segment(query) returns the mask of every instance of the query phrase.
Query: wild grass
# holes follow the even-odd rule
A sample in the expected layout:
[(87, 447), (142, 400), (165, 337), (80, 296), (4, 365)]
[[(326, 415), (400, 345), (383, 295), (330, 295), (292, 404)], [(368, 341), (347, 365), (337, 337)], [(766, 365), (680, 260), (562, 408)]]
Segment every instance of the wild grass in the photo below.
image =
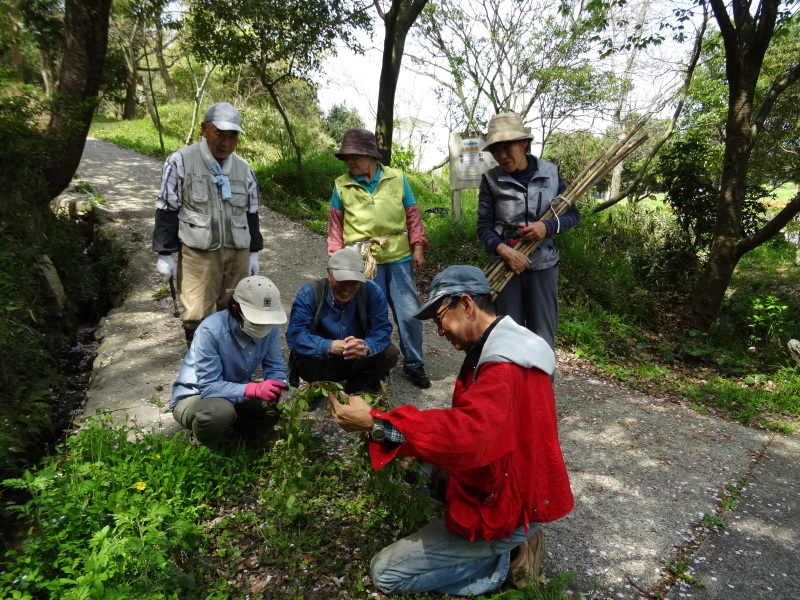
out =
[[(404, 469), (396, 461), (375, 474), (370, 467), (364, 435), (342, 444), (324, 436), (305, 415), (310, 392), (286, 408), (272, 440), (267, 445), (253, 448), (231, 436), (215, 454), (192, 446), (183, 433), (167, 439), (163, 434), (140, 432), (134, 423), (113, 424), (109, 414), (100, 413), (88, 419), (74, 436), (40, 467), (4, 484), (28, 492), (29, 498), (12, 508), (31, 528), (22, 550), (9, 553), (0, 567), (0, 597), (77, 599), (82, 598), (154, 599), (203, 598), (361, 598), (367, 592), (370, 558), (381, 548), (440, 514), (442, 506), (430, 499), (421, 486), (402, 483)], [(541, 588), (537, 586), (494, 597), (556, 600), (563, 597), (574, 574), (562, 574)], [(421, 598), (439, 600), (443, 596), (429, 593)]]

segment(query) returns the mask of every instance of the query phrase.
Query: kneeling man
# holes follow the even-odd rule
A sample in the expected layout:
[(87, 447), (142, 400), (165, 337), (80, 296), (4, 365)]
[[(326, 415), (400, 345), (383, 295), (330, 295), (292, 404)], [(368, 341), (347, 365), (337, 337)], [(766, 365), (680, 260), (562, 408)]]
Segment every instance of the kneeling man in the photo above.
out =
[(574, 502), (559, 442), (553, 389), (549, 378), (555, 367), (554, 351), (544, 340), (508, 317), (497, 317), (491, 299), (491, 290), (482, 271), (478, 267), (454, 265), (439, 273), (431, 283), (429, 301), (414, 317), (435, 320), (439, 334), (466, 355), (455, 384), (451, 408), (423, 410), (408, 404), (385, 412), (371, 407), (359, 396), (349, 396), (343, 405), (331, 394), (328, 407), (338, 424), (347, 431), (369, 431), (371, 463), (376, 471), (397, 456), (416, 457), (440, 471), (431, 481), (443, 481), (446, 487), (444, 516), (381, 550), (371, 561), (372, 579), (378, 589), (387, 594), (412, 594), (430, 592), (460, 596), (477, 596), (497, 590), (507, 578), (516, 587), (537, 582), (545, 545), (540, 523), (556, 520), (571, 512)]

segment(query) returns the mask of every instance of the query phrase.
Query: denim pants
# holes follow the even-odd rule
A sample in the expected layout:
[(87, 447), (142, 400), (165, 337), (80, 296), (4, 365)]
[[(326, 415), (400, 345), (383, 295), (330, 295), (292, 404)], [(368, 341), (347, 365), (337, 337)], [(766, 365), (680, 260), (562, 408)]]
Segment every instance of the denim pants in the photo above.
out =
[(422, 341), (423, 333), (423, 323), (412, 316), (419, 311), (421, 306), (417, 292), (415, 279), (413, 273), (413, 260), (377, 265), (377, 273), (374, 281), (384, 292), (398, 329), (400, 349), (404, 358), (403, 365), (414, 369), (423, 363)]
[(377, 588), (387, 594), (416, 594), (426, 592), (434, 592), (459, 596), (476, 596), (490, 592), (500, 587), (508, 574), (510, 563), (510, 552), (531, 537), (537, 529), (537, 524), (531, 523), (526, 534), (524, 526), (520, 526), (506, 539), (489, 541), (478, 539), (472, 541), (446, 529), (444, 519), (436, 519), (413, 534), (401, 539), (380, 551), (371, 561), (372, 579)]

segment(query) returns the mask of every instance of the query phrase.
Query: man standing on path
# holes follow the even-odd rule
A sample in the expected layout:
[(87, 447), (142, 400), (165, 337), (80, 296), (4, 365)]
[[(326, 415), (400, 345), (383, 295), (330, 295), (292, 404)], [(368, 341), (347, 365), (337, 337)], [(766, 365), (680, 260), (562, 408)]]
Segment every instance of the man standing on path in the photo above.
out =
[(433, 318), (440, 334), (466, 356), (456, 381), (451, 409), (420, 410), (409, 404), (386, 412), (371, 408), (360, 396), (345, 396), (345, 405), (331, 394), (328, 407), (337, 423), (346, 431), (370, 431), (369, 447), (373, 469), (379, 470), (396, 456), (413, 456), (438, 468), (445, 487), (445, 516), (383, 549), (371, 561), (372, 580), (386, 594), (413, 594), (431, 591), (456, 596), (476, 596), (497, 590), (508, 577), (515, 588), (538, 582), (545, 541), (538, 523), (554, 521), (571, 512), (574, 502), (558, 436), (554, 395), (550, 377), (556, 365), (553, 351), (543, 339), (506, 317), (497, 317), (491, 301), (491, 290), (480, 268), (456, 264), (439, 273), (431, 283), (428, 303), (414, 316), (418, 319)]
[(286, 334), (287, 344), (291, 351), (289, 362), (289, 382), (296, 387), (299, 376), (309, 382), (324, 380), (343, 381), (345, 393), (363, 392), (381, 393), (381, 384), (398, 361), (399, 351), (390, 341), (392, 326), (388, 319), (388, 306), (385, 296), (376, 283), (365, 278), (365, 264), (359, 253), (348, 247), (332, 253), (327, 266), (327, 277), (307, 284), (299, 291), (292, 308)]
[[(157, 270), (168, 281), (176, 278), (183, 311), (181, 315), (187, 343), (191, 343), (195, 331), (202, 320), (216, 310), (223, 310), (227, 305), (233, 289), (242, 278), (258, 274), (258, 253), (263, 247), (263, 238), (260, 232), (258, 212), (260, 192), (254, 173), (245, 161), (235, 153), (242, 122), (240, 114), (230, 103), (221, 102), (208, 108), (201, 126), (201, 141), (173, 152), (167, 159), (162, 170), (161, 190), (157, 200), (152, 249), (158, 253)], [(177, 265), (172, 255), (178, 251)]]

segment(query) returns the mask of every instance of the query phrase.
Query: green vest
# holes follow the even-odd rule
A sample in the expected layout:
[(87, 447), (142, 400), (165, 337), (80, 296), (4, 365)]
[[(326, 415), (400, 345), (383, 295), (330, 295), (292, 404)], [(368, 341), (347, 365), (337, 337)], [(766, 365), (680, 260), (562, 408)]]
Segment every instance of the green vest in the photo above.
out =
[(365, 241), (373, 237), (381, 237), (389, 240), (388, 246), (381, 248), (376, 244), (372, 244), (372, 253), (378, 265), (394, 262), (410, 256), (411, 250), (408, 235), (405, 209), (403, 205), (404, 187), (404, 179), (401, 170), (381, 166), (382, 172), (380, 180), (372, 195), (347, 173), (336, 179), (335, 183), (340, 200), (344, 209), (343, 240), (346, 246)]

